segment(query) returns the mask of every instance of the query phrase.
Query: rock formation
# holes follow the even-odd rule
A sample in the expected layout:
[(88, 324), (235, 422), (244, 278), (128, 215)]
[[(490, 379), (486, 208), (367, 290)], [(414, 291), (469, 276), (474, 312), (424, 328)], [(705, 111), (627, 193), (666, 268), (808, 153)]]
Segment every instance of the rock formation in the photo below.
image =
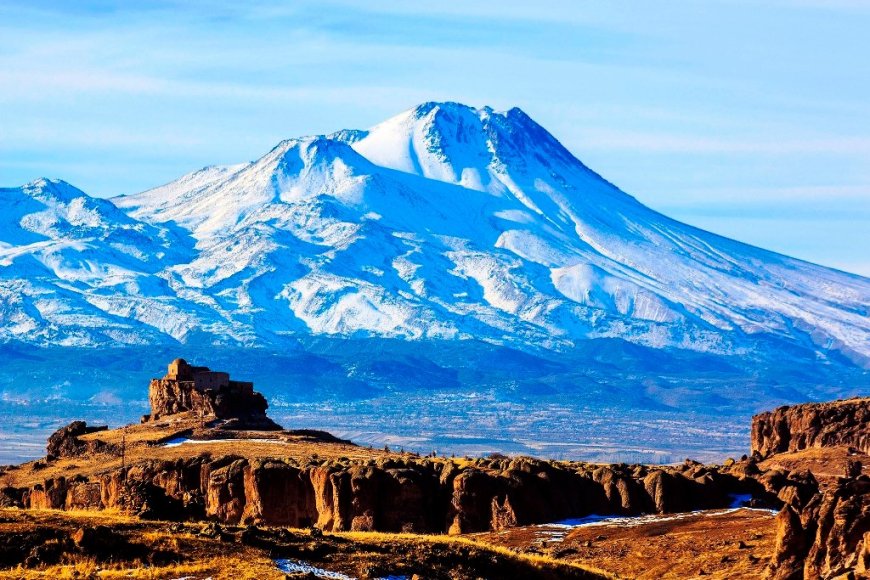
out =
[[(777, 518), (775, 552), (768, 571), (768, 578), (776, 580), (797, 580), (805, 578), (840, 578), (870, 577), (870, 478), (863, 475), (861, 461), (850, 456), (846, 461), (845, 477), (835, 478), (831, 484), (808, 495), (813, 486), (807, 486), (799, 493), (784, 491), (778, 495), (785, 503)], [(752, 425), (752, 452), (764, 456), (815, 448), (839, 448), (844, 455), (870, 451), (870, 398), (858, 398), (828, 403), (813, 403), (781, 408), (755, 416)]]
[(826, 403), (811, 403), (777, 408), (773, 411), (753, 416), (751, 434), (751, 451), (765, 457), (773, 454), (806, 449), (814, 447), (851, 446), (865, 453), (870, 453), (870, 398), (857, 398)]
[[(731, 506), (735, 494), (751, 495), (756, 503), (779, 508), (775, 554), (769, 566), (770, 578), (828, 577), (854, 570), (865, 572), (870, 564), (870, 480), (853, 464), (833, 486), (823, 490), (812, 473), (776, 467), (762, 469), (758, 454), (831, 445), (867, 448), (868, 399), (782, 408), (753, 418), (753, 456), (714, 467), (687, 460), (680, 466), (604, 465), (507, 457), (457, 460), (363, 451), (318, 431), (286, 432), (269, 435), (279, 448), (290, 440), (303, 441), (302, 452), (277, 456), (246, 452), (245, 439), (264, 437), (249, 430), (280, 429), (265, 416), (266, 400), (248, 383), (230, 381), (228, 375), (190, 366), (180, 359), (173, 362), (166, 377), (153, 380), (149, 391), (153, 411), (141, 428), (153, 438), (137, 444), (148, 449), (163, 445), (171, 432), (234, 440), (231, 453), (180, 454), (170, 461), (160, 453), (145, 454), (121, 467), (101, 468), (106, 455), (118, 456), (117, 445), (101, 441), (95, 434), (102, 430), (77, 421), (51, 435), (47, 454), (58, 462), (71, 457), (94, 464), (86, 476), (50, 477), (23, 487), (5, 485), (0, 491), (0, 505), (52, 509), (115, 509), (147, 518), (209, 520), (230, 524), (259, 524), (344, 530), (464, 534), (549, 522), (595, 514), (671, 513)], [(199, 417), (208, 418), (208, 426), (190, 427)], [(319, 458), (317, 453), (331, 448), (332, 458)], [(228, 433), (227, 427), (248, 429), (248, 433)], [(348, 450), (355, 460), (340, 455)]]
[(784, 507), (777, 518), (776, 546), (768, 577), (775, 580), (795, 580), (803, 578), (815, 578), (856, 577), (844, 575), (851, 573), (864, 577), (870, 576), (870, 478), (864, 476), (854, 479), (843, 479), (834, 487), (816, 495), (801, 509), (788, 505)]
[(90, 441), (83, 441), (78, 437), (88, 434), (108, 430), (107, 426), (88, 427), (85, 421), (74, 421), (68, 425), (59, 429), (49, 437), (46, 450), (48, 460), (64, 457), (71, 457), (94, 453), (111, 451), (104, 442), (98, 440)]
[(802, 482), (784, 475), (764, 481), (743, 476), (742, 471), (687, 463), (679, 467), (605, 466), (544, 461), (527, 458), (504, 460), (481, 459), (465, 462), (409, 457), (356, 462), (312, 459), (305, 461), (201, 455), (172, 461), (147, 461), (80, 479), (51, 478), (27, 490), (7, 493), (8, 501), (23, 507), (66, 509), (113, 509), (163, 519), (212, 519), (224, 523), (265, 524), (298, 527), (316, 526), (326, 531), (363, 530), (448, 533), (479, 532), (607, 513), (631, 515), (726, 507), (733, 501), (732, 494), (752, 494), (773, 506), (783, 503), (777, 496)]
[(151, 405), (151, 413), (143, 417), (143, 422), (155, 421), (181, 413), (189, 413), (197, 417), (220, 420), (223, 429), (280, 430), (279, 426), (266, 416), (267, 403), (263, 395), (253, 390), (253, 383), (231, 380), (226, 372), (211, 371), (208, 367), (191, 366), (183, 359), (177, 359), (168, 365), (168, 374), (161, 379), (152, 379), (149, 388), (149, 398)]

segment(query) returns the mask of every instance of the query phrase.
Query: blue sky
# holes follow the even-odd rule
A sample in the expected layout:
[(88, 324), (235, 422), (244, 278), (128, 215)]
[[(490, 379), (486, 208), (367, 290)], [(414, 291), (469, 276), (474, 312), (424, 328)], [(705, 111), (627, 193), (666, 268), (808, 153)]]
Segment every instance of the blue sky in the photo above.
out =
[(854, 0), (683, 1), (393, 2), (265, 2), (145, 1), (0, 2), (0, 185), (19, 185), (40, 176), (61, 177), (94, 195), (106, 196), (143, 190), (205, 165), (255, 159), (286, 137), (366, 127), (426, 100), (452, 100), (501, 108), (519, 106), (548, 129), (589, 166), (652, 207), (700, 227), (781, 252), (870, 276), (870, 17), (870, 2)]

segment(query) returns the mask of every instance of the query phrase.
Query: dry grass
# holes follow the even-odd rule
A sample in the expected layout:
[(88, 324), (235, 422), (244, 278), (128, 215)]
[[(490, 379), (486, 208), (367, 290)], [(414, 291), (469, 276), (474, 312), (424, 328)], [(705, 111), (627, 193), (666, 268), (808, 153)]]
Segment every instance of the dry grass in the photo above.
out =
[(606, 578), (616, 578), (611, 573), (593, 566), (571, 562), (554, 558), (548, 555), (536, 554), (526, 554), (510, 548), (480, 541), (466, 536), (456, 536), (435, 534), (390, 533), (380, 532), (334, 532), (329, 535), (363, 543), (387, 544), (397, 546), (405, 544), (437, 546), (441, 545), (456, 546), (462, 546), (493, 553), (528, 563), (539, 569), (547, 568), (556, 570), (565, 569), (594, 573)]
[(174, 579), (192, 576), (196, 578), (233, 579), (255, 580), (262, 579), (282, 579), (286, 576), (276, 569), (274, 564), (270, 559), (247, 554), (241, 555), (236, 554), (228, 556), (213, 556), (194, 562), (155, 567), (112, 565), (98, 565), (94, 560), (85, 558), (73, 563), (46, 567), (41, 569), (32, 570), (21, 567), (10, 570), (0, 570), (0, 578), (27, 580), (51, 578), (72, 579), (98, 578), (103, 579)]
[[(257, 542), (242, 542), (242, 528), (225, 527), (224, 540), (198, 535), (207, 524), (187, 524), (181, 529), (164, 522), (147, 522), (113, 513), (0, 509), (0, 552), (4, 537), (23, 538), (39, 530), (49, 530), (69, 535), (81, 526), (104, 525), (135, 547), (147, 546), (149, 554), (162, 553), (176, 555), (158, 565), (148, 565), (139, 549), (123, 549), (102, 560), (68, 547), (57, 564), (28, 568), (18, 566), (0, 571), (0, 578), (179, 578), (183, 577), (260, 579), (283, 578), (272, 557), (286, 557), (355, 576), (416, 573), (440, 578), (515, 577), (548, 579), (563, 578), (609, 577), (586, 566), (563, 562), (546, 556), (517, 554), (512, 550), (463, 537), (365, 532), (325, 534), (320, 538), (312, 537), (308, 530), (262, 528)], [(43, 545), (44, 540), (28, 540), (27, 547)]]
[(713, 511), (676, 519), (664, 517), (634, 526), (591, 525), (571, 530), (560, 540), (554, 540), (551, 533), (566, 531), (540, 526), (515, 528), (502, 533), (485, 533), (474, 536), (480, 541), (523, 551), (531, 550), (563, 560), (605, 568), (609, 572), (618, 576), (643, 579), (704, 577), (714, 579), (761, 578), (773, 552), (775, 529), (774, 515), (761, 511), (739, 510), (725, 513)]
[(159, 579), (192, 576), (196, 578), (284, 578), (264, 551), (236, 543), (227, 544), (208, 538), (203, 538), (190, 533), (172, 533), (167, 524), (142, 522), (131, 517), (109, 512), (0, 509), (0, 536), (23, 537), (27, 533), (39, 529), (63, 530), (70, 533), (80, 527), (101, 525), (109, 527), (117, 533), (152, 549), (161, 549), (184, 555), (186, 560), (153, 566), (141, 561), (100, 561), (94, 556), (74, 552), (65, 552), (61, 563), (33, 568), (18, 566), (0, 571), (0, 579), (70, 578), (116, 578)]

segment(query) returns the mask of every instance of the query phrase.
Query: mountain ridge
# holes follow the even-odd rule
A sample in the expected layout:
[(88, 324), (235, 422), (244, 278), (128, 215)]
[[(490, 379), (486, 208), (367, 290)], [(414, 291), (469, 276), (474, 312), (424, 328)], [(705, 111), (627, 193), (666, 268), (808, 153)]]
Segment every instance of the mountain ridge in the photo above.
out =
[[(273, 345), (293, 334), (396, 337), (407, 339), (477, 339), (527, 348), (569, 348), (581, 339), (617, 337), (655, 349), (669, 347), (738, 355), (754, 352), (756, 337), (767, 336), (805, 348), (809, 359), (843, 355), (862, 367), (870, 366), (869, 280), (750, 246), (682, 223), (651, 210), (587, 167), (521, 110), (474, 109), (457, 103), (425, 103), (364, 131), (345, 130), (326, 135), (284, 140), (257, 161), (229, 166), (209, 166), (151, 190), (110, 200), (131, 223), (155, 239), (169, 240), (174, 253), (153, 258), (155, 268), (135, 265), (133, 279), (153, 282), (142, 298), (186, 312), (189, 321), (165, 335), (167, 340), (185, 342), (192, 335), (250, 345)], [(11, 332), (1, 317), (2, 340), (40, 341), (31, 332)], [(20, 246), (9, 233), (21, 224), (9, 223), (0, 228), (1, 249)], [(92, 303), (93, 288), (79, 288), (80, 294)], [(8, 298), (0, 303), (3, 312), (15, 311)], [(116, 303), (131, 294), (117, 291)]]

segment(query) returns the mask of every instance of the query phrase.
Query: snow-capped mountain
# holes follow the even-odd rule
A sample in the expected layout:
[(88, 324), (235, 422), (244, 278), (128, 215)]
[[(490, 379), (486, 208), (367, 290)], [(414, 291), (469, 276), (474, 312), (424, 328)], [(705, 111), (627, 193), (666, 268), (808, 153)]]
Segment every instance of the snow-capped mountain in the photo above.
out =
[(0, 218), (0, 338), (33, 342), (138, 342), (199, 340), (270, 346), (303, 335), (377, 336), (410, 339), (476, 339), (525, 348), (563, 349), (589, 338), (614, 337), (655, 348), (673, 347), (723, 354), (749, 353), (760, 344), (783, 344), (826, 359), (836, 352), (863, 366), (870, 364), (870, 280), (738, 243), (672, 220), (642, 205), (586, 167), (545, 130), (517, 108), (502, 112), (450, 103), (427, 103), (370, 128), (284, 141), (255, 162), (202, 169), (156, 189), (107, 201), (92, 199), (64, 182), (37, 181), (21, 188), (0, 190), (6, 212)]

